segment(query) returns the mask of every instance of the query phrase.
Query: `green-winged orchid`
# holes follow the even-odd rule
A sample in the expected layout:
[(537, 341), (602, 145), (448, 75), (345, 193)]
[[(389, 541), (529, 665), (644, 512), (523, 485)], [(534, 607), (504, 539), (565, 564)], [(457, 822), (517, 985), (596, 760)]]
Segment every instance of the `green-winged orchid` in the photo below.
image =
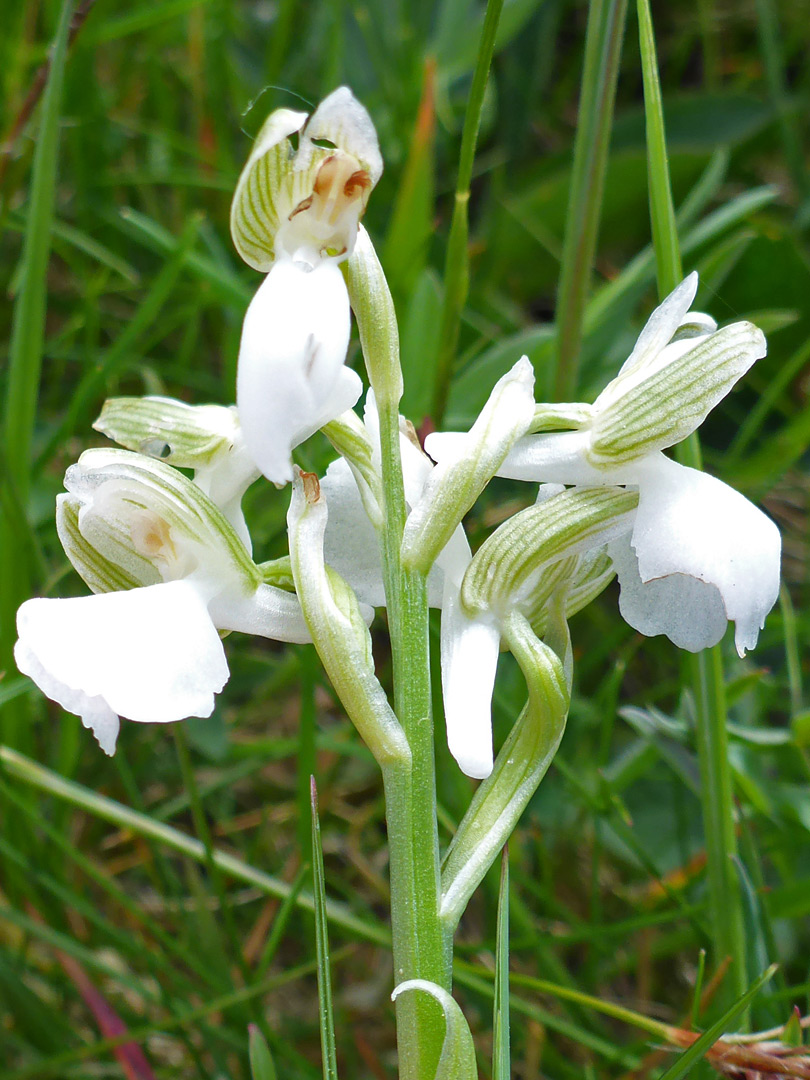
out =
[(235, 630), (284, 641), (304, 642), (310, 640), (297, 597), (264, 581), (240, 537), (201, 488), (170, 466), (127, 450), (87, 450), (65, 476), (66, 493), (57, 497), (57, 530), (69, 559), (95, 595), (65, 599), (35, 598), (21, 605), (17, 619), (19, 638), (14, 651), (18, 668), (67, 710), (79, 715), (108, 755), (114, 752), (121, 716), (140, 722), (170, 722), (190, 716), (209, 716), (229, 674), (219, 631)]
[[(646, 635), (665, 634), (677, 645), (694, 652), (719, 642), (729, 620), (734, 621), (736, 646), (740, 655), (755, 645), (759, 631), (779, 592), (780, 537), (776, 526), (747, 499), (717, 479), (668, 459), (661, 451), (689, 435), (754, 362), (766, 353), (765, 336), (751, 323), (739, 322), (718, 330), (710, 317), (689, 311), (697, 290), (697, 274), (690, 274), (652, 314), (628, 360), (593, 405), (537, 406), (535, 430), (548, 430), (520, 438), (497, 473), (509, 478), (581, 486), (620, 485), (638, 489), (638, 508), (625, 535), (612, 541), (609, 548), (621, 585), (620, 610), (628, 623)], [(434, 433), (425, 444), (436, 460), (455, 455), (462, 435)]]
[[(272, 113), (261, 130), (238, 183), (231, 209), (231, 232), (239, 253), (252, 267), (268, 274), (246, 312), (240, 348), (237, 381), (237, 403), (247, 446), (260, 470), (273, 482), (281, 485), (292, 479), (291, 450), (327, 422), (355, 404), (362, 390), (358, 375), (344, 366), (350, 333), (349, 297), (339, 264), (349, 257), (356, 239), (359, 219), (383, 169), (376, 134), (368, 114), (345, 86), (329, 95), (311, 115), (284, 109)], [(298, 134), (298, 149), (294, 151), (291, 137)]]

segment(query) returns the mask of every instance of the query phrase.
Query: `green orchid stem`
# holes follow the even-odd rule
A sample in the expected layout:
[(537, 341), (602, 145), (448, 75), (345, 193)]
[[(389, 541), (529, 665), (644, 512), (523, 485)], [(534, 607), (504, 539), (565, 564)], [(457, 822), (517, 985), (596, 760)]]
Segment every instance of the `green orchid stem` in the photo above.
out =
[[(732, 964), (725, 990), (725, 1005), (747, 990), (745, 937), (741, 893), (734, 865), (737, 855), (731, 773), (728, 758), (727, 718), (722, 654), (719, 645), (689, 658), (688, 668), (695, 701), (697, 746), (701, 777), (701, 794), (706, 845), (710, 902), (716, 963), (730, 955)], [(644, 90), (651, 224), (656, 261), (659, 297), (663, 299), (683, 278), (679, 241), (672, 197), (661, 93), (649, 0), (637, 0)], [(699, 439), (694, 433), (676, 448), (677, 461), (698, 470), (702, 466)]]
[[(384, 557), (390, 635), (393, 659), (395, 711), (408, 740), (412, 756), (411, 766), (390, 765), (384, 771), (391, 874), (391, 913), (396, 984), (411, 979), (426, 979), (450, 990), (452, 957), (443, 940), (439, 918), (439, 864), (429, 654), (427, 594), (424, 576), (402, 570), (399, 556), (405, 512), (400, 456), (398, 411), (381, 408), (380, 423), (385, 520)], [(433, 1080), (444, 1038), (442, 1013), (433, 1000), (422, 995), (408, 994), (396, 1000), (401, 1080)]]
[[(400, 552), (407, 511), (401, 461), (398, 405), (401, 393), (401, 373), (395, 313), (383, 272), (370, 244), (362, 239), (349, 266), (348, 283), (367, 368), (378, 405), (383, 496), (383, 562), (394, 680), (394, 708), (411, 750), (411, 763), (393, 761), (383, 765), (390, 857), (391, 907), (395, 984), (412, 979), (424, 979), (450, 990), (453, 954), (444, 939), (439, 918), (439, 867), (426, 579), (422, 574), (402, 568)], [(423, 994), (404, 994), (396, 1000), (400, 1080), (433, 1080), (444, 1042), (444, 1018), (435, 1001)]]

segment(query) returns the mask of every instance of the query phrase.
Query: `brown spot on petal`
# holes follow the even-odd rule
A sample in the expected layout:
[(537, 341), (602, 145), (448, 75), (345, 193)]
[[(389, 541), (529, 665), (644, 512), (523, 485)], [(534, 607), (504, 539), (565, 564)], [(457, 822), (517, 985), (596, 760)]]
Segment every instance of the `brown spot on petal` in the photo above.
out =
[(307, 210), (312, 206), (313, 200), (313, 195), (310, 195), (299, 203), (290, 214), (288, 220), (290, 220), (296, 215)]
[(301, 471), (300, 475), (303, 486), (304, 494), (308, 504), (313, 505), (317, 503), (320, 499), (320, 488), (319, 479), (316, 473), (307, 472)]
[(366, 171), (361, 169), (354, 172), (349, 178), (344, 185), (344, 195), (349, 198), (361, 197), (365, 198), (367, 193), (371, 187), (371, 182), (370, 177)]

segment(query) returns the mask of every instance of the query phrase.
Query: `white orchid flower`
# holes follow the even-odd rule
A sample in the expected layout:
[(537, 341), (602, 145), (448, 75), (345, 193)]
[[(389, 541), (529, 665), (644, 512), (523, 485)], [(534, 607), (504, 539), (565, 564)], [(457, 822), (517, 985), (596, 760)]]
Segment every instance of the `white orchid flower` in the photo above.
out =
[[(285, 109), (272, 113), (261, 130), (237, 185), (231, 211), (231, 229), (234, 242), (245, 262), (268, 275), (249, 306), (244, 323), (238, 363), (237, 403), (248, 449), (265, 477), (280, 485), (292, 480), (291, 450), (326, 423), (354, 405), (362, 391), (359, 376), (344, 366), (350, 335), (349, 297), (339, 264), (350, 256), (356, 239), (359, 220), (383, 168), (376, 133), (368, 114), (345, 86), (329, 95), (311, 116)], [(289, 137), (299, 133), (298, 151), (294, 151)]]
[[(500, 468), (499, 475), (516, 479), (583, 486), (618, 485), (638, 488), (639, 503), (631, 532), (612, 542), (609, 549), (621, 584), (620, 610), (631, 626), (648, 635), (665, 634), (677, 645), (694, 652), (719, 642), (729, 620), (734, 621), (736, 646), (740, 656), (755, 645), (759, 630), (778, 595), (780, 539), (776, 526), (747, 499), (717, 479), (668, 459), (661, 451), (690, 435), (751, 365), (766, 352), (765, 338), (754, 325), (742, 321), (719, 330), (708, 316), (688, 312), (697, 289), (697, 274), (690, 274), (652, 314), (627, 362), (592, 406), (538, 406), (535, 427), (571, 427), (576, 429), (529, 435), (518, 441)], [(435, 459), (452, 453), (458, 436), (437, 434), (425, 445)]]
[(194, 469), (194, 481), (218, 508), (250, 552), (253, 548), (241, 505), (246, 489), (261, 475), (246, 448), (236, 408), (212, 404), (193, 406), (174, 399), (158, 396), (120, 397), (107, 399), (93, 427), (127, 449), (158, 459), (171, 466)]
[(66, 554), (95, 595), (68, 599), (35, 598), (23, 604), (18, 613), (17, 665), (50, 697), (82, 719), (108, 755), (114, 752), (121, 716), (139, 722), (170, 722), (190, 716), (209, 716), (229, 674), (219, 631), (237, 630), (279, 640), (302, 642), (310, 639), (296, 596), (266, 583), (231, 525), (198, 486), (168, 465), (123, 450), (89, 450), (65, 474), (66, 493), (57, 498), (57, 528)]

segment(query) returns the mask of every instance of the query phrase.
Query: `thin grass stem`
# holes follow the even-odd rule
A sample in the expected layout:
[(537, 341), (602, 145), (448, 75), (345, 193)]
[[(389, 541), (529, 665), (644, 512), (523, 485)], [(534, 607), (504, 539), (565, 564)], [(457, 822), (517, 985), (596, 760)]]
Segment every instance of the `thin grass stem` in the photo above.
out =
[(472, 172), (480, 125), (483, 102), (494, 50), (497, 29), (504, 0), (488, 0), (464, 122), (454, 202), (444, 270), (444, 293), (432, 411), (432, 418), (436, 426), (440, 427), (445, 413), (458, 341), (462, 313), (468, 292), (469, 282), (469, 206)]
[[(747, 987), (746, 956), (742, 896), (734, 864), (737, 854), (731, 773), (728, 758), (727, 714), (722, 653), (719, 646), (688, 657), (686, 665), (694, 697), (697, 745), (701, 776), (701, 798), (706, 841), (712, 932), (716, 962), (732, 957), (731, 974), (724, 989), (726, 1003), (744, 993)], [(671, 189), (662, 101), (649, 0), (637, 0), (644, 89), (651, 224), (660, 299), (669, 294), (683, 277), (678, 234)], [(700, 444), (696, 434), (692, 435), (676, 449), (679, 462), (694, 468), (701, 468)]]
[(575, 400), (586, 305), (589, 290), (600, 221), (616, 90), (627, 6), (626, 0), (592, 0), (589, 8), (584, 62), (565, 236), (562, 259), (556, 317), (557, 337), (553, 393), (555, 400)]

